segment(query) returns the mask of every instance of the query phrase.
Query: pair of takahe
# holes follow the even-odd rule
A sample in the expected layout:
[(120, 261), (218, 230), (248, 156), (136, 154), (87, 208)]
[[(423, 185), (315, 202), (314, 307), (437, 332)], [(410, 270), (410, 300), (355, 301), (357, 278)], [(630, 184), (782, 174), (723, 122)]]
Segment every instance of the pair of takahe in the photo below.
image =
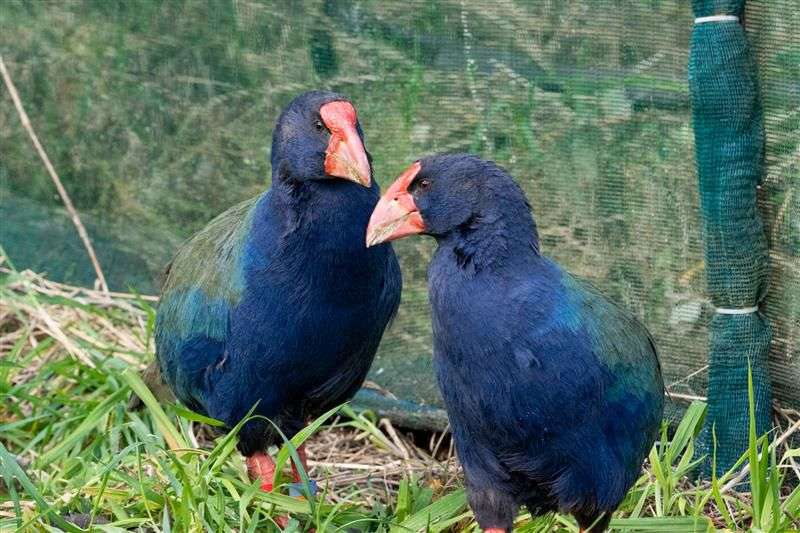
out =
[(289, 438), (300, 430), (309, 418), (350, 399), (363, 383), (384, 331), (399, 305), (402, 281), (398, 263), (388, 241), (418, 233), (432, 235), (439, 245), (429, 269), (437, 377), (451, 422), (458, 454), (465, 470), (469, 502), (481, 527), (488, 531), (510, 531), (519, 504), (536, 514), (557, 510), (573, 513), (582, 529), (601, 532), (636, 477), (659, 427), (663, 406), (663, 385), (653, 343), (645, 328), (623, 310), (540, 254), (536, 228), (524, 195), (510, 176), (496, 165), (468, 155), (433, 156), (416, 162), (380, 197), (353, 104), (339, 94), (315, 91), (298, 96), (282, 113), (274, 130), (271, 154), (272, 186), (268, 191), (223, 213), (184, 245), (169, 266), (156, 321), (157, 362), (145, 374), (153, 387), (163, 380), (181, 402), (232, 427), (252, 410), (258, 416), (242, 426), (238, 445), (245, 457), (249, 476), (271, 491), (276, 468), (266, 449), (282, 440), (266, 417)]

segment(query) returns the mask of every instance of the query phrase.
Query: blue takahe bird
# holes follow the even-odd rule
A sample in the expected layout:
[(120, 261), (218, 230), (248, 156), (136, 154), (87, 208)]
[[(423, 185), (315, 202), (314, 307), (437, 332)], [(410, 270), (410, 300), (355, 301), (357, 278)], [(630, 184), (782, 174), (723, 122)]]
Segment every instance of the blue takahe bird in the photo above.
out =
[(510, 531), (518, 507), (524, 503), (533, 515), (556, 511), (572, 513), (583, 530), (602, 531), (607, 527), (610, 517), (640, 473), (641, 466), (657, 435), (663, 412), (663, 381), (653, 341), (643, 325), (588, 284), (576, 278), (540, 253), (536, 227), (523, 191), (505, 171), (493, 163), (468, 155), (433, 156), (416, 162), (393, 183), (380, 200), (370, 220), (366, 240), (370, 246), (417, 233), (432, 235), (439, 244), (427, 272), (433, 321), (435, 369), (452, 428), (455, 445), (465, 473), (469, 502), (482, 529), (493, 532)]
[[(275, 423), (286, 436), (291, 437), (311, 418), (353, 397), (365, 378), (385, 329), (399, 305), (402, 282), (399, 265), (390, 245), (367, 249), (363, 240), (368, 219), (380, 196), (378, 185), (371, 180), (371, 165), (354, 107), (345, 97), (329, 92), (314, 91), (297, 96), (281, 114), (274, 129), (271, 152), (272, 184), (268, 191), (223, 213), (181, 247), (168, 268), (155, 325), (157, 362), (144, 373), (151, 387), (157, 390), (162, 379), (181, 402), (232, 427), (251, 410)], [(283, 440), (268, 421), (255, 419), (242, 426), (238, 437), (251, 479), (259, 479), (263, 490), (271, 491), (275, 465), (265, 450)]]

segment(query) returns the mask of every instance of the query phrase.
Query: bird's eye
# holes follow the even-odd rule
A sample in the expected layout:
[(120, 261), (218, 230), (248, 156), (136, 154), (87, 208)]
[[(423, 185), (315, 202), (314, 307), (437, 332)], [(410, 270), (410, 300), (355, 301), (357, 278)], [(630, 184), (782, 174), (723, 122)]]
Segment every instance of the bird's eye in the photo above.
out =
[(417, 188), (421, 190), (425, 190), (429, 188), (431, 184), (430, 180), (426, 178), (420, 179), (417, 185)]
[(316, 129), (316, 130), (320, 132), (324, 130), (326, 128), (320, 120), (316, 120), (314, 124), (314, 126)]

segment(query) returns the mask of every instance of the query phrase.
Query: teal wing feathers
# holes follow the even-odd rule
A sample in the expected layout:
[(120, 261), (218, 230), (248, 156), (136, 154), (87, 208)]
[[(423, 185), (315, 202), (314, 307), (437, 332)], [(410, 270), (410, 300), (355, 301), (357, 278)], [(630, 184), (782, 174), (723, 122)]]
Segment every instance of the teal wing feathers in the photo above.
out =
[(156, 324), (157, 359), (163, 376), (181, 401), (193, 407), (198, 385), (197, 373), (219, 362), (224, 357), (229, 331), (231, 309), (239, 302), (245, 284), (241, 263), (244, 256), (243, 251), (259, 196), (236, 205), (217, 217), (181, 247), (168, 267), (160, 301)]
[(163, 317), (160, 325), (184, 336), (204, 334), (216, 339), (224, 338), (227, 316), (227, 308), (238, 303), (243, 287), (243, 276), (240, 262), (242, 258), (241, 251), (252, 221), (253, 212), (259, 196), (238, 204), (214, 219), (180, 248), (168, 267), (162, 289), (159, 316)]
[(663, 393), (663, 384), (660, 365), (657, 355), (655, 343), (649, 331), (631, 314), (606, 297), (591, 284), (565, 273), (563, 281), (567, 289), (566, 293), (572, 301), (570, 306), (577, 311), (576, 315), (579, 319), (581, 328), (587, 333), (593, 344), (594, 352), (602, 361), (619, 379), (618, 386), (628, 391), (635, 390)]

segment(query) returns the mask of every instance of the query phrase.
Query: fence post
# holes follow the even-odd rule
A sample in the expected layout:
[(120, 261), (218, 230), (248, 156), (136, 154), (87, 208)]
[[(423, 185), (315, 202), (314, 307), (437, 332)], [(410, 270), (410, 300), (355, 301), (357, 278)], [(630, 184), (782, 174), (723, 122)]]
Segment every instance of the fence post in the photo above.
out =
[[(756, 431), (761, 435), (771, 427), (771, 389), (768, 372), (768, 355), (771, 333), (766, 317), (757, 310), (767, 290), (769, 261), (767, 243), (757, 204), (757, 188), (762, 176), (764, 160), (764, 125), (755, 60), (741, 22), (746, 0), (692, 0), (695, 22), (692, 34), (688, 73), (691, 94), (696, 155), (705, 247), (705, 265), (709, 294), (716, 309), (709, 330), (709, 362), (708, 413), (703, 441), (709, 458), (712, 452), (712, 430), (717, 440), (716, 473), (726, 472), (748, 447), (748, 368), (752, 369), (754, 387)], [(710, 473), (710, 461), (705, 472)]]

